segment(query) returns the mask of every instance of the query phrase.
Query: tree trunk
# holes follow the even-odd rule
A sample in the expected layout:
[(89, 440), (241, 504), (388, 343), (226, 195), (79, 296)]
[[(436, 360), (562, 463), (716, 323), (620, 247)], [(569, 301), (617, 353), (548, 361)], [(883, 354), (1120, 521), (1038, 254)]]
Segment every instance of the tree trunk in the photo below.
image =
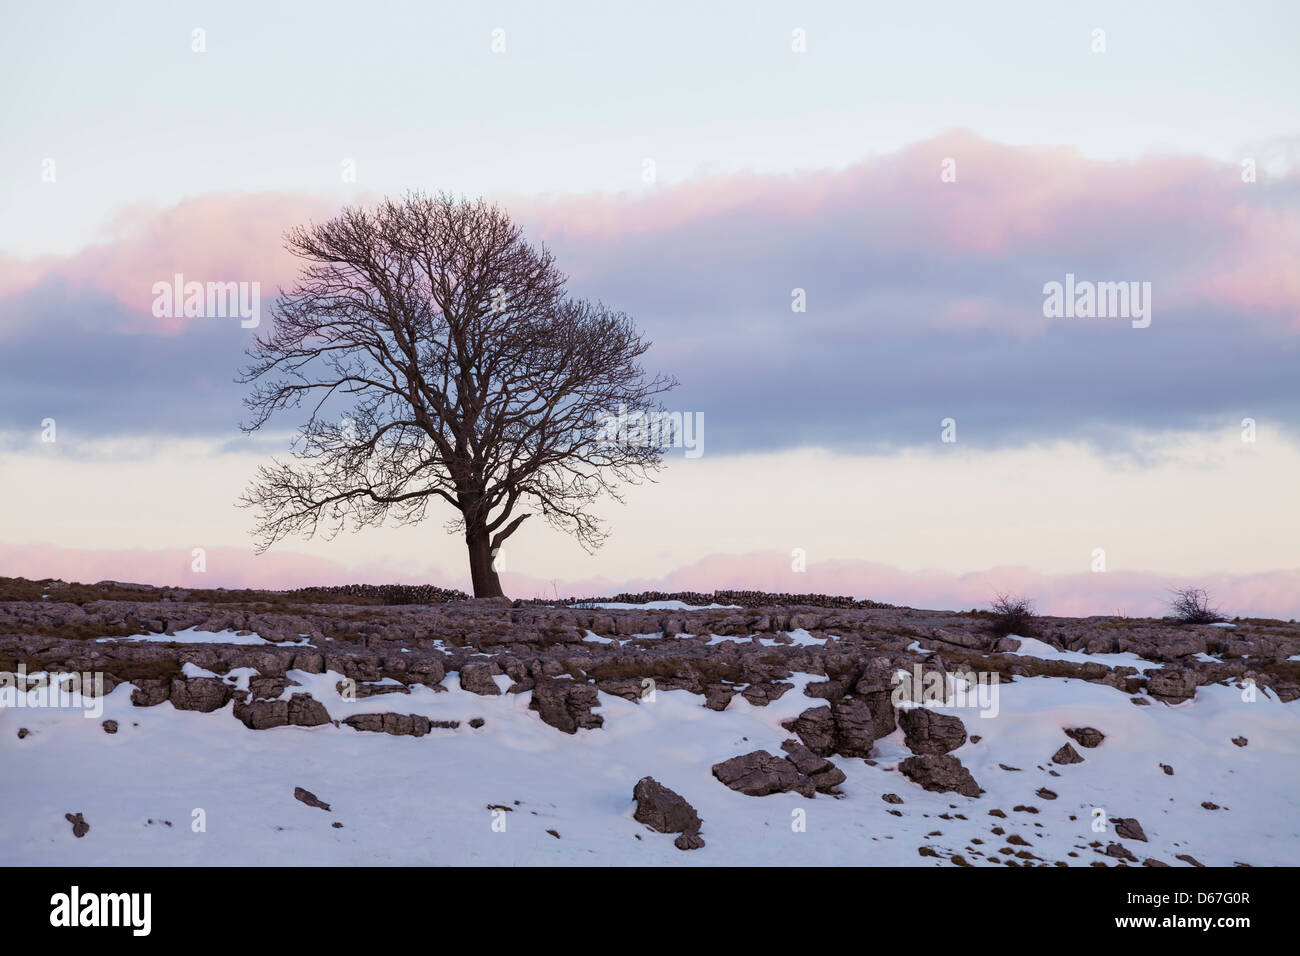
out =
[(492, 568), (493, 557), (491, 553), (490, 537), (486, 527), (467, 529), (466, 534), (473, 590), (475, 598), (504, 596), (497, 572)]

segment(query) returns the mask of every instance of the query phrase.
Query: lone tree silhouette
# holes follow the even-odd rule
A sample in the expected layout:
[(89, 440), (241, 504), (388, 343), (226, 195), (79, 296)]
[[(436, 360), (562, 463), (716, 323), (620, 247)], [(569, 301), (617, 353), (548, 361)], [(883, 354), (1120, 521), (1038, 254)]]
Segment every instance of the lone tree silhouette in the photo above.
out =
[(495, 205), (440, 195), (409, 194), (371, 210), (349, 207), (326, 222), (297, 227), (285, 235), (286, 248), (303, 261), (295, 287), (280, 292), (271, 328), (256, 339), (238, 382), (253, 386), (244, 401), (252, 416), (240, 428), (256, 432), (281, 410), (307, 406), (310, 413), (291, 444), (294, 462), (262, 465), (240, 502), (260, 512), (254, 533), (260, 553), (291, 534), (335, 536), (346, 527), (422, 521), (432, 498), (449, 503), (459, 514), (447, 531), (464, 533), (475, 597), (502, 596), (493, 556), (534, 512), (593, 551), (607, 536), (588, 508), (603, 493), (619, 501), (619, 483), (637, 483), (661, 465), (662, 447), (609, 439), (607, 415), (662, 412), (655, 398), (677, 384), (664, 376), (647, 377), (637, 362), (649, 346), (626, 314), (570, 296), (547, 248), (526, 243), (520, 229)]

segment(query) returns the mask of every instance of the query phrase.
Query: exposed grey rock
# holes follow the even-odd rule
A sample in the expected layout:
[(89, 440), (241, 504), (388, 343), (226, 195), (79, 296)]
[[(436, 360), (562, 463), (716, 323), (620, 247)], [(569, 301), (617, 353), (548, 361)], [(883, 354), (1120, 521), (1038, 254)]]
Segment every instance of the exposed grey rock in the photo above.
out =
[(294, 792), (294, 798), (311, 807), (319, 808), (325, 811), (330, 811), (330, 805), (318, 799), (315, 794), (300, 787), (295, 787)]
[(231, 688), (221, 680), (213, 678), (193, 678), (188, 680), (173, 680), (171, 684), (170, 699), (172, 704), (176, 709), (204, 712), (211, 712), (221, 708), (230, 700)]
[(1136, 857), (1125, 847), (1119, 843), (1110, 843), (1105, 850), (1105, 855), (1109, 857), (1116, 858), (1135, 863), (1138, 862)]
[(1115, 817), (1110, 821), (1114, 824), (1116, 835), (1123, 839), (1147, 842), (1147, 838), (1139, 822), (1134, 818)]
[(687, 831), (678, 835), (674, 841), (674, 846), (681, 850), (689, 850), (701, 848), (705, 846), (705, 842), (698, 831)]
[(905, 743), (914, 754), (944, 754), (956, 749), (966, 742), (967, 737), (964, 723), (956, 716), (937, 713), (926, 707), (913, 707), (899, 710), (897, 719), (905, 734)]
[(740, 693), (754, 706), (765, 706), (772, 701), (777, 700), (793, 687), (793, 684), (782, 682), (762, 682), (751, 684)]
[(431, 726), (429, 719), (421, 715), (404, 715), (393, 713), (351, 715), (343, 719), (343, 723), (359, 731), (382, 733), (397, 736), (407, 736), (422, 737), (429, 733)]
[(816, 791), (815, 785), (810, 778), (800, 773), (792, 761), (777, 757), (764, 750), (743, 754), (713, 765), (712, 774), (720, 781), (731, 789), (753, 796), (762, 796), (774, 793), (794, 791), (806, 797), (812, 797)]
[(877, 734), (871, 708), (867, 701), (859, 699), (837, 701), (832, 704), (835, 729), (835, 753), (847, 757), (869, 757)]
[(1104, 741), (1105, 735), (1097, 729), (1088, 727), (1080, 728), (1065, 728), (1064, 733), (1084, 748), (1096, 748)]
[(498, 696), (502, 692), (493, 679), (491, 667), (485, 663), (468, 663), (461, 667), (459, 676), (461, 689), (483, 696)]
[(732, 685), (723, 683), (712, 683), (705, 686), (705, 707), (717, 711), (724, 711), (734, 695), (738, 692), (738, 688)]
[(1051, 761), (1057, 764), (1065, 765), (1083, 762), (1084, 758), (1069, 744), (1065, 744), (1052, 756)]
[(827, 756), (835, 752), (835, 728), (832, 710), (828, 705), (805, 710), (794, 719), (783, 722), (782, 726), (798, 735), (801, 741), (814, 753), (821, 756)]
[(146, 707), (158, 705), (170, 699), (171, 689), (171, 681), (142, 679), (134, 682), (135, 686), (131, 696), (132, 705)]
[(938, 755), (918, 755), (907, 758), (899, 764), (898, 769), (906, 777), (930, 792), (955, 792), (968, 797), (978, 796), (982, 791), (967, 768), (956, 758), (948, 754)]
[(836, 754), (847, 757), (869, 757), (875, 738), (875, 724), (869, 703), (861, 699), (845, 699), (833, 702), (830, 706), (810, 708), (791, 720), (783, 722), (782, 727), (796, 734), (805, 746), (820, 757)]
[(1197, 684), (1195, 671), (1167, 666), (1156, 671), (1148, 672), (1147, 690), (1151, 696), (1169, 703), (1176, 703), (1193, 698)]
[(697, 812), (686, 800), (674, 791), (662, 785), (652, 777), (646, 775), (635, 785), (633, 795), (637, 805), (634, 814), (634, 819), (661, 833), (681, 833), (700, 830), (702, 823)]
[(234, 716), (251, 729), (258, 730), (287, 725), (289, 721), (289, 702), (284, 700), (257, 700), (247, 703), (236, 700), (233, 709)]
[(537, 712), (543, 721), (566, 733), (573, 734), (580, 728), (594, 729), (603, 726), (603, 717), (591, 713), (591, 708), (598, 704), (598, 694), (595, 686), (560, 680), (538, 681), (533, 688), (529, 708)]
[(328, 712), (322, 703), (315, 700), (310, 694), (292, 694), (289, 700), (287, 711), (288, 724), (308, 727), (326, 724), (331, 722)]

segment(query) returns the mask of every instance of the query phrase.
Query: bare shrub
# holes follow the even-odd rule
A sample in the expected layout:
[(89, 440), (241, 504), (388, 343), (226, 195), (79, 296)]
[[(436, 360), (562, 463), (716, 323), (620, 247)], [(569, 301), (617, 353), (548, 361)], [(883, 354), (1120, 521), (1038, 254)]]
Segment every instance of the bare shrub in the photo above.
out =
[(1033, 601), (1023, 596), (1015, 596), (999, 592), (990, 605), (994, 631), (1001, 636), (1016, 635), (1027, 636), (1032, 632), (1035, 616)]
[(1219, 609), (1211, 607), (1209, 595), (1205, 589), (1193, 587), (1174, 588), (1169, 603), (1172, 617), (1180, 624), (1204, 624), (1222, 621), (1223, 616)]

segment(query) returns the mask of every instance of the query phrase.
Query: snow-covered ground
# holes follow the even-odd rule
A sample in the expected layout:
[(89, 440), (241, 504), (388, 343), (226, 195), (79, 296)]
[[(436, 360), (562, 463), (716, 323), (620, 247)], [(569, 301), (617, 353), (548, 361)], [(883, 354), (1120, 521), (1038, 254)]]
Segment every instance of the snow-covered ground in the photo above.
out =
[[(563, 735), (528, 709), (529, 694), (478, 697), (460, 689), (453, 675), (442, 694), (417, 685), (411, 692), (344, 701), (334, 688), (341, 675), (289, 674), (327, 707), (336, 720), (354, 713), (394, 711), (462, 721), (457, 730), (434, 730), (424, 739), (358, 732), (345, 725), (252, 731), (231, 716), (231, 705), (211, 714), (130, 705), (131, 686), (121, 685), (104, 701), (103, 718), (119, 722), (114, 736), (76, 710), (0, 709), (0, 864), (690, 864), (829, 864), (947, 865), (950, 852), (977, 864), (1018, 833), (1037, 858), (1085, 865), (1100, 858), (1086, 845), (1119, 839), (1093, 830), (1094, 809), (1140, 820), (1150, 843), (1119, 840), (1136, 855), (1180, 865), (1174, 856), (1187, 852), (1207, 864), (1291, 864), (1300, 834), (1300, 711), (1263, 693), (1247, 704), (1237, 688), (1209, 685), (1185, 705), (1136, 707), (1115, 688), (1044, 676), (1001, 685), (998, 716), (983, 720), (974, 710), (956, 711), (979, 741), (954, 751), (987, 793), (977, 798), (924, 792), (892, 768), (908, 755), (900, 731), (876, 743), (876, 766), (859, 759), (832, 758), (847, 775), (842, 797), (746, 796), (726, 788), (710, 775), (713, 763), (760, 748), (779, 754), (784, 720), (819, 702), (802, 695), (810, 675), (795, 675), (796, 688), (764, 708), (737, 697), (719, 714), (685, 691), (660, 691), (641, 704), (600, 694), (604, 728)], [(685, 853), (633, 820), (632, 786), (647, 774), (685, 796), (703, 817), (706, 847)], [(1049, 757), (1068, 740), (1062, 727), (1094, 726), (1107, 736), (1079, 765), (1055, 766)], [(64, 812), (82, 812), (91, 829), (83, 839), (74, 838)], [(331, 806), (329, 813), (294, 800), (294, 787), (303, 787)], [(1053, 801), (1035, 795), (1044, 786), (1060, 795)], [(897, 807), (880, 799), (887, 792), (904, 798)], [(228, 678), (246, 688), (249, 671)], [(921, 856), (920, 847), (933, 847), (942, 858)], [(466, 722), (475, 716), (487, 720), (477, 731)], [(195, 833), (200, 810), (206, 829)]]

